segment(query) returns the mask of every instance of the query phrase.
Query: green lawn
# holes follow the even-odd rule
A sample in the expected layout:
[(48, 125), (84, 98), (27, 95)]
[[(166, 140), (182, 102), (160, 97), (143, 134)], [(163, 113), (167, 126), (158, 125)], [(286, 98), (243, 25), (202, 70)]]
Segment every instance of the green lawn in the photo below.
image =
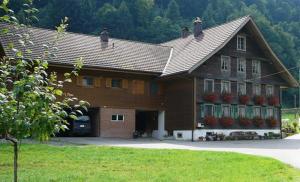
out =
[[(38, 144), (25, 144), (21, 146), (20, 163), (20, 182), (50, 182), (58, 181), (73, 182), (124, 181), (179, 181), (217, 181), (240, 182), (247, 181), (252, 182), (265, 181), (300, 181), (300, 171), (286, 165), (273, 159), (233, 153), (178, 150), (161, 150), (139, 149), (87, 146), (53, 146)], [(10, 146), (1, 144), (0, 147), (0, 181), (12, 181), (12, 149)]]

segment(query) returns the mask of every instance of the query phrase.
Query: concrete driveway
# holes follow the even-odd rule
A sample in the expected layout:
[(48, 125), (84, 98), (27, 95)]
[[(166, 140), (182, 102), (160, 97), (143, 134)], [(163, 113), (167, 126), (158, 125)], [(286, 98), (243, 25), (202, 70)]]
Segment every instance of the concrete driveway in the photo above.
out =
[(242, 141), (225, 141), (203, 142), (178, 141), (172, 140), (167, 140), (161, 141), (153, 139), (131, 139), (129, 140), (121, 139), (93, 138), (55, 138), (54, 141), (64, 142), (68, 143), (79, 144), (87, 144), (103, 146), (108, 146), (127, 147), (138, 148), (161, 149), (177, 149), (198, 150), (221, 151), (226, 151), (242, 153), (247, 154), (270, 157), (277, 159), (283, 162), (291, 165), (300, 169), (300, 135), (295, 135), (286, 139), (278, 140), (264, 140)]

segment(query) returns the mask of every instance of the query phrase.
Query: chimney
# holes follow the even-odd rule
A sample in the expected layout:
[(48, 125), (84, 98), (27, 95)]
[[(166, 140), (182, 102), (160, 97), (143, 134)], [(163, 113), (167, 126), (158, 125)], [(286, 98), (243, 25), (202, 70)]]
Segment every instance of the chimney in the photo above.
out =
[(190, 33), (188, 27), (184, 27), (183, 29), (182, 27), (181, 37), (184, 38), (188, 37)]
[(198, 17), (197, 17), (194, 22), (194, 37), (199, 37), (202, 33), (202, 22), (200, 18)]
[(100, 38), (101, 42), (106, 43), (108, 43), (109, 39), (109, 33), (107, 29), (108, 28), (104, 28), (102, 32), (100, 34)]

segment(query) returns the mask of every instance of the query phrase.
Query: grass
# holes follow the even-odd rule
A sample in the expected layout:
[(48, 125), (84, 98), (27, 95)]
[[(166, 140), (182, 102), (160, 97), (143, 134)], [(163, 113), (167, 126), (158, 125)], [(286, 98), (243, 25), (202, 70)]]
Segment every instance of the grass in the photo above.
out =
[[(178, 181), (204, 181), (241, 182), (296, 181), (300, 181), (300, 171), (273, 159), (233, 153), (225, 152), (212, 152), (204, 151), (137, 149), (108, 147), (86, 146), (52, 146), (44, 144), (24, 144), (21, 146), (20, 161), (20, 169), (19, 173), (20, 177), (20, 182), (85, 182), (110, 181), (114, 182), (119, 181), (128, 181), (132, 182), (137, 181), (170, 181), (174, 182)], [(2, 144), (0, 147), (0, 181), (12, 181), (12, 146)]]

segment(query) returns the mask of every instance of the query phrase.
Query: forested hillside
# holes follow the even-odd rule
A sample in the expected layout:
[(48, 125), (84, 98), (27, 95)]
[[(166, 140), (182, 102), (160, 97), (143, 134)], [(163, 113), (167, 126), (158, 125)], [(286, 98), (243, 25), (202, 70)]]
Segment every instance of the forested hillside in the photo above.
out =
[[(300, 60), (300, 0), (34, 0), (34, 6), (40, 11), (38, 15), (39, 21), (35, 22), (36, 26), (51, 28), (58, 24), (63, 17), (69, 17), (69, 31), (91, 34), (98, 34), (105, 27), (107, 27), (112, 37), (142, 41), (148, 42), (159, 43), (173, 39), (179, 36), (181, 28), (185, 26), (191, 27), (193, 19), (197, 16), (201, 17), (203, 21), (204, 27), (209, 27), (246, 15), (252, 15), (261, 30), (275, 52), (283, 61), (287, 68), (295, 67)], [(10, 4), (22, 20), (23, 14), (20, 10), (23, 4), (22, 0), (11, 0)], [(296, 75), (297, 69), (290, 70)], [(287, 101), (292, 103), (292, 99)]]

